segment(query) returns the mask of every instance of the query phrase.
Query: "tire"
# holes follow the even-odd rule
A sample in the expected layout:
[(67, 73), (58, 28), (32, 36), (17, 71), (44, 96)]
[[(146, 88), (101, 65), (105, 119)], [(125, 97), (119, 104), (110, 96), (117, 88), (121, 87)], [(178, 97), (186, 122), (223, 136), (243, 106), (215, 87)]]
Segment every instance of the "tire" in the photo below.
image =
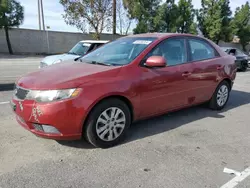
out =
[(241, 71), (244, 72), (247, 70), (247, 65), (246, 67), (242, 61), (241, 66)]
[[(213, 110), (222, 110), (224, 108), (228, 101), (230, 94), (230, 86), (228, 82), (224, 80), (224, 81), (221, 82), (216, 89), (212, 97), (209, 102), (209, 107)], [(223, 101), (224, 102), (219, 104), (219, 100), (218, 102), (217, 97), (219, 94), (220, 91), (221, 93), (221, 89), (225, 88), (226, 86), (227, 94), (226, 100), (225, 98)]]
[[(108, 99), (98, 104), (94, 108), (91, 112), (84, 126), (83, 133), (87, 141), (96, 147), (104, 148), (108, 148), (116, 145), (122, 141), (125, 137), (127, 131), (130, 126), (131, 122), (131, 114), (129, 109), (127, 105), (122, 101), (118, 99), (112, 98), (114, 99)], [(116, 114), (112, 116), (112, 112), (116, 113)], [(121, 122), (124, 116), (125, 120)], [(120, 136), (116, 137), (115, 133)], [(117, 123), (118, 121), (119, 119), (119, 123)]]

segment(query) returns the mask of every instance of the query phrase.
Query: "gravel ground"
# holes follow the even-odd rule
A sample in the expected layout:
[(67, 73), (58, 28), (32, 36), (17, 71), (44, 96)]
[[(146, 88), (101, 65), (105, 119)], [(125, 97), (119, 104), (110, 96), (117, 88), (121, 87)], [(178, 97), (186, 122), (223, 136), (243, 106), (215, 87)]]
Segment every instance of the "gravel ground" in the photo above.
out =
[[(53, 187), (68, 188), (72, 187), (89, 188), (109, 187), (114, 188), (132, 188), (141, 187), (150, 188), (155, 187), (180, 188), (184, 187), (193, 188), (212, 187), (210, 188), (220, 187), (236, 176), (222, 172), (225, 167), (241, 172), (250, 166), (250, 83), (250, 72), (239, 72), (228, 104), (224, 110), (220, 112), (212, 111), (202, 106), (194, 107), (136, 123), (131, 128), (127, 140), (120, 145), (109, 149), (95, 149), (83, 141), (59, 142), (38, 138), (24, 129), (16, 123), (14, 116), (8, 104), (1, 104), (11, 98), (11, 91), (0, 92), (0, 187), (5, 188), (24, 188)], [(238, 187), (250, 187), (250, 175), (239, 183)]]

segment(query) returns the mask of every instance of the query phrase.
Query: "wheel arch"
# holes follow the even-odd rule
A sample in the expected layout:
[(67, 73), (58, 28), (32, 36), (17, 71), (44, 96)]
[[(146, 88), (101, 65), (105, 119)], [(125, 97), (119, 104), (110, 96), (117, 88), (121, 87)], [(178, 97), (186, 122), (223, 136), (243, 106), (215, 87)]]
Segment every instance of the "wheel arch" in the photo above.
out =
[(231, 91), (232, 88), (232, 84), (233, 84), (232, 80), (228, 78), (224, 78), (220, 83), (224, 81), (225, 81), (229, 84), (230, 88)]
[(86, 123), (89, 117), (89, 116), (95, 107), (102, 102), (109, 99), (118, 99), (125, 103), (128, 107), (130, 112), (131, 118), (131, 122), (133, 122), (134, 118), (134, 108), (132, 102), (126, 97), (122, 95), (115, 95), (117, 94), (113, 95), (106, 96), (96, 101), (90, 108), (87, 112), (87, 114), (84, 121), (82, 123), (82, 131), (83, 131), (85, 123)]
[(228, 78), (223, 78), (222, 80), (218, 82), (217, 86), (215, 87), (211, 96), (210, 99), (211, 101), (211, 97), (212, 98), (214, 93), (219, 85), (224, 81), (226, 81), (229, 85), (230, 89), (229, 87), (230, 91), (231, 91), (233, 84), (232, 80)]

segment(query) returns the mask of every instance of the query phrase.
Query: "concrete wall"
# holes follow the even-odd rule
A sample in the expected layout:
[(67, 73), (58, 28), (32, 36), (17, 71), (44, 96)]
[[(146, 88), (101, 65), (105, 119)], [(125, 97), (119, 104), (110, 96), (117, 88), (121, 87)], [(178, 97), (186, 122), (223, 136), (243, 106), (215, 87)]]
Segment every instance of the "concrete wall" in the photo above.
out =
[[(48, 50), (47, 36), (47, 32), (45, 31), (34, 30), (24, 29), (18, 29), (16, 28), (9, 31), (10, 39), (12, 46), (13, 52), (17, 54), (54, 54), (66, 52), (70, 49), (78, 42), (82, 40), (89, 40), (93, 39), (91, 35), (92, 34), (72, 33), (66, 32), (62, 32), (48, 31), (49, 47)], [(8, 50), (4, 30), (0, 30), (0, 53), (8, 53)], [(101, 36), (101, 40), (113, 40), (122, 36), (119, 35), (103, 34)]]
[[(10, 39), (14, 53), (19, 54), (54, 54), (66, 52), (70, 50), (76, 43), (82, 40), (89, 40), (93, 39), (91, 34), (74, 33), (66, 32), (62, 32), (48, 31), (49, 48), (48, 50), (47, 36), (47, 31), (43, 31), (26, 29), (18, 29), (17, 28), (9, 30)], [(0, 53), (8, 53), (8, 51), (5, 34), (4, 30), (0, 30)], [(219, 45), (223, 47), (234, 47), (242, 49), (241, 45), (237, 43), (227, 43), (220, 41)], [(101, 40), (113, 40), (122, 36), (119, 35), (103, 34), (101, 36)], [(250, 44), (247, 47), (247, 53), (250, 49)]]

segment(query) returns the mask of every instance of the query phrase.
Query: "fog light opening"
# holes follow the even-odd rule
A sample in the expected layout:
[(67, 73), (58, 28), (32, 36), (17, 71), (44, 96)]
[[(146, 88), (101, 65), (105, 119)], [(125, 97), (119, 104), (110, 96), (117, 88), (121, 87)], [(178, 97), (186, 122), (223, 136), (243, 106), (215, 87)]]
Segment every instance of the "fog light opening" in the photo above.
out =
[(33, 124), (33, 126), (36, 131), (40, 131), (44, 132), (42, 125), (37, 124)]
[(46, 133), (60, 134), (62, 134), (58, 131), (59, 130), (55, 128), (55, 127), (47, 125), (42, 125), (43, 131)]
[(33, 125), (33, 126), (36, 131), (40, 131), (45, 133), (58, 134), (62, 134), (58, 131), (59, 130), (54, 127), (49, 125), (34, 124)]

